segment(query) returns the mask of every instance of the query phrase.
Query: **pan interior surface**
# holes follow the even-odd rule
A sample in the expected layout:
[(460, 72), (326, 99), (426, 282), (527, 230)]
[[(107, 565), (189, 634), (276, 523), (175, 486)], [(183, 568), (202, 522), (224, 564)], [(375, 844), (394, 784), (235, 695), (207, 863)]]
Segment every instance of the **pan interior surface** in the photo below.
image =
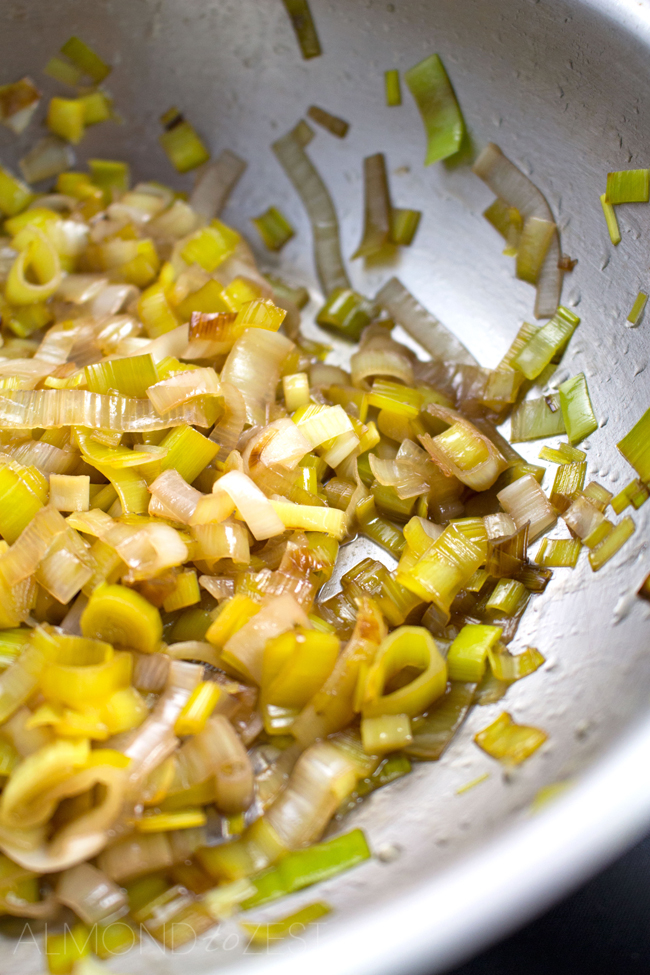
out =
[[(354, 288), (370, 296), (394, 273), (487, 366), (494, 367), (533, 308), (534, 290), (513, 277), (512, 264), (482, 212), (493, 197), (462, 159), (424, 169), (424, 136), (418, 110), (405, 89), (401, 109), (385, 107), (383, 73), (390, 67), (405, 70), (432, 52), (441, 54), (459, 99), (475, 151), (492, 140), (530, 176), (548, 198), (561, 230), (563, 251), (579, 262), (564, 281), (563, 302), (583, 319), (556, 374), (558, 383), (582, 370), (587, 377), (600, 429), (588, 440), (588, 476), (615, 493), (633, 476), (615, 445), (650, 404), (648, 324), (630, 330), (623, 325), (638, 291), (646, 285), (650, 209), (640, 206), (619, 207), (622, 244), (611, 246), (599, 201), (608, 171), (649, 165), (650, 131), (645, 114), (650, 103), (650, 2), (536, 0), (311, 0), (324, 56), (304, 62), (280, 0), (98, 0), (90, 5), (79, 0), (6, 0), (0, 42), (4, 82), (30, 73), (49, 95), (56, 91), (40, 69), (72, 33), (80, 35), (116, 67), (108, 83), (125, 125), (94, 126), (78, 151), (79, 164), (91, 157), (127, 159), (136, 179), (157, 179), (188, 189), (190, 178), (175, 177), (157, 142), (160, 113), (176, 104), (205, 138), (214, 155), (228, 147), (249, 162), (223, 216), (250, 239), (262, 267), (310, 287), (312, 316), (322, 298), (314, 275), (310, 231), (305, 212), (268, 146), (315, 104), (349, 121), (351, 130), (343, 141), (320, 130), (308, 150), (330, 189), (341, 222), (343, 253), (348, 260), (362, 236), (362, 157), (384, 151), (395, 205), (423, 210), (420, 232), (395, 267), (365, 270), (359, 261), (348, 263)], [(397, 972), (411, 966), (449, 964), (504, 930), (601, 862), (650, 818), (650, 783), (646, 762), (637, 764), (650, 743), (648, 609), (633, 595), (647, 573), (648, 506), (634, 513), (637, 532), (617, 557), (595, 576), (584, 558), (575, 571), (558, 569), (547, 591), (532, 601), (514, 643), (515, 651), (535, 645), (547, 659), (544, 667), (510, 689), (504, 701), (475, 709), (440, 762), (415, 766), (411, 775), (374, 794), (345, 821), (345, 828), (363, 827), (377, 858), (319, 889), (316, 896), (331, 903), (335, 913), (311, 936), (250, 958), (233, 926), (226, 925), (192, 949), (192, 971), (200, 973), (243, 963), (262, 968), (337, 965), (340, 972)], [(472, 736), (506, 709), (519, 721), (546, 729), (550, 741), (524, 765), (509, 774), (472, 744)], [(277, 259), (264, 252), (249, 221), (271, 205), (278, 206), (298, 231)], [(188, 970), (187, 945), (175, 955), (152, 945), (108, 966), (121, 972), (182, 972)], [(541, 787), (564, 779), (579, 780), (585, 771), (588, 780), (532, 822), (529, 805)], [(4, 971), (25, 974), (43, 970), (33, 939), (5, 951)], [(22, 137), (0, 132), (0, 159), (12, 166), (34, 141), (34, 125)], [(316, 897), (308, 890), (268, 914), (283, 914)], [(354, 542), (347, 566), (368, 554), (363, 542)], [(337, 344), (331, 360), (344, 362), (350, 350)], [(462, 896), (471, 889), (483, 891), (490, 903)], [(458, 789), (487, 774), (480, 784), (459, 794)], [(541, 444), (533, 443), (526, 456), (535, 460)]]

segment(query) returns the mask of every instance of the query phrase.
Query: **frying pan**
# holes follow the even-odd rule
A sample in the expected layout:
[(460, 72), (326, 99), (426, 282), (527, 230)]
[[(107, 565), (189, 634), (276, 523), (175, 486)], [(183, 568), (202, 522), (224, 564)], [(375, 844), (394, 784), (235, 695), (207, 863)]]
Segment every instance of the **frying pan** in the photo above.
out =
[[(352, 261), (351, 277), (358, 290), (371, 295), (393, 272), (488, 366), (494, 366), (533, 307), (533, 290), (518, 280), (495, 232), (480, 215), (491, 196), (465, 163), (425, 167), (422, 124), (407, 91), (401, 108), (384, 106), (383, 70), (409, 67), (434, 51), (443, 56), (476, 149), (494, 140), (545, 192), (561, 228), (563, 251), (579, 261), (565, 281), (563, 299), (583, 320), (556, 375), (557, 379), (585, 371), (601, 428), (588, 441), (589, 475), (615, 492), (632, 476), (614, 445), (650, 404), (648, 321), (628, 330), (624, 320), (640, 287), (647, 289), (650, 208), (639, 205), (618, 208), (623, 240), (616, 250), (609, 241), (599, 202), (608, 170), (645, 167), (650, 161), (650, 1), (637, 0), (311, 0), (324, 56), (303, 62), (283, 6), (270, 0), (3, 0), (0, 40), (2, 79), (9, 82), (29, 72), (50, 92), (40, 68), (71, 34), (79, 34), (116, 67), (108, 82), (126, 124), (93, 127), (77, 155), (129, 159), (136, 178), (156, 178), (189, 189), (189, 178), (175, 177), (157, 143), (159, 114), (173, 104), (185, 112), (216, 153), (228, 147), (250, 163), (223, 216), (255, 240), (249, 220), (274, 203), (298, 230), (278, 261), (259, 251), (261, 266), (312, 288), (311, 317), (319, 302), (307, 218), (268, 146), (315, 104), (347, 119), (352, 128), (343, 142), (321, 130), (308, 149), (333, 194), (341, 222), (343, 251), (350, 256), (362, 234), (362, 157), (380, 151), (386, 152), (394, 204), (423, 210), (421, 230), (396, 267), (367, 270)], [(633, 593), (647, 573), (648, 506), (634, 514), (638, 531), (614, 560), (594, 576), (584, 558), (575, 571), (559, 569), (544, 595), (535, 597), (517, 636), (517, 648), (535, 644), (548, 660), (543, 668), (510, 689), (505, 702), (475, 709), (441, 762), (416, 766), (411, 775), (376, 793), (345, 822), (365, 829), (377, 857), (354, 871), (255, 916), (276, 916), (317, 897), (331, 903), (335, 913), (316, 930), (252, 957), (233, 926), (223, 925), (210, 938), (169, 955), (152, 945), (113, 962), (116, 972), (204, 973), (247, 965), (261, 974), (335, 970), (341, 975), (374, 975), (444, 969), (533, 915), (629, 844), (650, 822), (650, 669), (648, 609)], [(472, 743), (472, 736), (500, 713), (504, 704), (516, 719), (548, 730), (548, 745), (508, 775)], [(25, 937), (2, 951), (2, 970), (24, 974), (43, 970), (33, 939)], [(9, 166), (34, 142), (34, 123), (23, 137), (0, 133), (0, 157)], [(530, 804), (541, 787), (560, 781), (571, 783), (559, 798), (535, 814)], [(358, 541), (344, 554), (347, 567), (367, 553)], [(490, 777), (459, 795), (457, 790), (487, 772)], [(337, 345), (332, 361), (344, 361), (348, 351)]]

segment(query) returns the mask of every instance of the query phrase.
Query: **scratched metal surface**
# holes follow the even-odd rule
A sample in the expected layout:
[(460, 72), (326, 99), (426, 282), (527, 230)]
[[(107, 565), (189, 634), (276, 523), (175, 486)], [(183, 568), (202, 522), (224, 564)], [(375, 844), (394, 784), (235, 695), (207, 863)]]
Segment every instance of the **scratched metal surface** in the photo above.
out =
[[(649, 95), (650, 6), (647, 1), (483, 0), (311, 0), (325, 56), (303, 63), (280, 0), (61, 0), (57, 3), (7, 0), (2, 4), (1, 82), (30, 71), (50, 94), (57, 89), (38, 70), (71, 33), (80, 33), (116, 66), (108, 84), (126, 124), (96, 126), (81, 146), (78, 158), (109, 156), (130, 159), (136, 177), (157, 178), (187, 188), (190, 180), (174, 176), (157, 142), (159, 114), (174, 103), (185, 111), (216, 153), (228, 146), (250, 163), (224, 215), (257, 245), (248, 220), (271, 204), (279, 205), (299, 231), (276, 261), (257, 249), (264, 267), (280, 267), (286, 279), (311, 285), (313, 297), (307, 316), (318, 306), (307, 218), (268, 146), (314, 103), (348, 119), (352, 128), (343, 142), (320, 130), (308, 150), (329, 185), (340, 216), (344, 255), (354, 251), (361, 231), (361, 158), (379, 150), (387, 154), (394, 203), (425, 211), (419, 235), (394, 268), (366, 271), (355, 261), (349, 270), (355, 287), (370, 294), (393, 272), (488, 366), (496, 364), (522, 320), (532, 314), (532, 289), (513, 278), (512, 262), (501, 254), (501, 241), (480, 214), (491, 195), (464, 165), (423, 168), (424, 142), (420, 119), (406, 89), (401, 109), (383, 105), (383, 70), (408, 67), (434, 50), (442, 55), (459, 97), (475, 146), (494, 140), (537, 182), (549, 200), (562, 230), (563, 250), (580, 261), (565, 283), (564, 300), (584, 319), (557, 374), (557, 381), (584, 369), (601, 427), (587, 444), (590, 476), (616, 492), (631, 474), (614, 446), (649, 400), (647, 322), (630, 331), (622, 324), (639, 288), (647, 286), (650, 208), (619, 208), (623, 241), (616, 250), (610, 245), (598, 200), (608, 170), (647, 165), (650, 158)], [(548, 661), (537, 673), (510, 689), (505, 704), (516, 719), (548, 729), (549, 743), (508, 778), (470, 740), (501, 711), (503, 703), (476, 709), (441, 762), (417, 767), (411, 776), (374, 795), (346, 824), (364, 826), (376, 852), (399, 855), (389, 863), (375, 860), (317, 892), (331, 902), (336, 912), (308, 941), (245, 960), (235, 928), (227, 926), (187, 954), (164, 955), (154, 946), (114, 962), (119, 972), (206, 972), (247, 961), (262, 971), (312, 969), (375, 973), (447, 965), (502, 932), (598, 864), (650, 820), (650, 780), (647, 763), (650, 674), (648, 610), (629, 595), (647, 573), (648, 506), (634, 515), (638, 534), (595, 578), (583, 556), (577, 571), (558, 570), (545, 595), (534, 598), (514, 646), (537, 645)], [(548, 812), (531, 821), (527, 807), (540, 787), (569, 775), (583, 782)], [(23, 975), (42, 969), (37, 949), (28, 937), (19, 948), (7, 945), (2, 970)], [(33, 142), (34, 125), (19, 139), (0, 132), (0, 157), (10, 164)], [(461, 796), (455, 790), (485, 772), (490, 778)], [(345, 557), (347, 567), (369, 550), (360, 542)], [(332, 361), (344, 361), (348, 350), (337, 346)]]

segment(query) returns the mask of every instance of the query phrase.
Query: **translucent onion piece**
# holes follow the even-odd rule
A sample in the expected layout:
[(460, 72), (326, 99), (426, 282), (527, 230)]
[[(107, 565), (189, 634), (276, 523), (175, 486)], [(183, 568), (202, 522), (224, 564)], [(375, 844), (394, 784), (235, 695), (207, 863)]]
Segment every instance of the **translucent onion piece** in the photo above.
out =
[[(473, 170), (490, 188), (495, 194), (509, 206), (517, 209), (526, 218), (535, 217), (554, 224), (552, 212), (543, 194), (501, 151), (494, 143), (489, 143), (474, 163)], [(563, 273), (557, 266), (561, 255), (559, 237), (557, 230), (552, 238), (537, 280), (537, 291), (535, 314), (536, 318), (551, 317), (560, 303)]]
[(364, 158), (364, 228), (361, 243), (352, 256), (353, 258), (368, 257), (380, 251), (389, 242), (391, 227), (391, 205), (384, 153), (377, 153)]
[(416, 300), (397, 278), (392, 277), (375, 296), (375, 301), (384, 307), (390, 316), (399, 324), (436, 360), (447, 362), (463, 363), (469, 365), (478, 365), (477, 361), (459, 340), (439, 321)]
[(123, 913), (128, 904), (126, 893), (94, 866), (88, 863), (82, 863), (62, 873), (57, 882), (56, 895), (58, 901), (71, 909), (87, 924), (93, 925), (117, 913)]
[(499, 492), (497, 496), (501, 505), (514, 521), (518, 530), (528, 522), (530, 523), (529, 534), (529, 541), (532, 541), (554, 524), (557, 519), (557, 512), (553, 507), (544, 493), (538, 482), (532, 474), (526, 474)]
[(82, 426), (87, 428), (139, 432), (149, 432), (187, 424), (203, 427), (210, 427), (210, 419), (201, 403), (194, 403), (171, 410), (164, 417), (159, 414), (148, 400), (102, 394), (76, 389), (52, 390), (29, 391), (0, 391), (0, 427), (21, 429), (38, 427), (48, 429), (64, 426)]
[(246, 407), (246, 421), (252, 424), (265, 423), (267, 408), (273, 400), (280, 375), (281, 364), (294, 347), (293, 343), (281, 334), (263, 329), (249, 328), (235, 342), (227, 358), (221, 373), (221, 381), (235, 386), (243, 395)]
[(91, 301), (104, 291), (108, 283), (108, 279), (101, 274), (68, 274), (62, 281), (57, 290), (57, 296), (64, 301), (79, 304)]
[(249, 678), (259, 685), (262, 677), (262, 660), (264, 649), (268, 640), (283, 633), (297, 625), (310, 628), (311, 624), (304, 611), (291, 594), (285, 593), (275, 597), (267, 597), (258, 613), (251, 619), (226, 642), (222, 655), (223, 660), (230, 663)]
[(433, 459), (447, 476), (454, 476), (476, 491), (484, 491), (491, 487), (508, 465), (492, 441), (460, 414), (446, 407), (430, 404), (426, 409), (431, 415), (452, 424), (447, 430), (435, 437), (425, 434), (420, 437), (420, 441)]
[(311, 162), (302, 146), (298, 143), (291, 132), (272, 144), (272, 149), (300, 197), (311, 221), (314, 244), (314, 255), (317, 273), (326, 297), (338, 288), (350, 289), (351, 285), (344, 267), (340, 245), (338, 220), (330, 194), (316, 169)]
[(219, 216), (231, 193), (246, 169), (247, 163), (229, 150), (224, 150), (217, 159), (206, 164), (198, 173), (189, 201), (190, 207), (197, 213), (208, 220)]

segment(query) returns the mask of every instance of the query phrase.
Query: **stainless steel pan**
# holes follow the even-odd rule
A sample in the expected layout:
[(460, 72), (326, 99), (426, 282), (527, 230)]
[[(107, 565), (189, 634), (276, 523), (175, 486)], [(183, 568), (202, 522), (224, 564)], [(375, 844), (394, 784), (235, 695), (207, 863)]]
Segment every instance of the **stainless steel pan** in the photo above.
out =
[[(647, 287), (650, 207), (621, 208), (622, 243), (616, 250), (610, 245), (598, 199), (608, 170), (647, 166), (650, 161), (650, 1), (639, 0), (311, 0), (325, 56), (303, 62), (280, 0), (3, 0), (0, 39), (2, 79), (11, 81), (28, 71), (43, 82), (39, 69), (71, 33), (79, 33), (117, 66), (109, 84), (127, 124), (93, 128), (78, 155), (129, 158), (137, 176), (170, 180), (170, 167), (157, 145), (158, 115), (173, 103), (185, 111), (216, 151), (229, 147), (250, 162), (224, 216), (246, 232), (250, 217), (276, 203), (299, 230), (281, 256), (282, 273), (291, 280), (310, 283), (317, 298), (307, 218), (268, 146), (314, 103), (350, 120), (351, 130), (343, 142), (321, 132), (308, 149), (333, 193), (341, 220), (344, 254), (353, 253), (361, 233), (361, 157), (379, 150), (387, 153), (394, 202), (424, 210), (421, 231), (395, 272), (488, 366), (497, 363), (520, 323), (532, 313), (532, 289), (513, 279), (511, 265), (481, 212), (491, 196), (465, 166), (423, 168), (424, 139), (420, 120), (407, 92), (400, 109), (384, 107), (383, 70), (408, 67), (435, 50), (444, 57), (476, 146), (495, 140), (542, 188), (559, 219), (564, 251), (580, 261), (565, 283), (564, 299), (584, 319), (560, 368), (560, 377), (585, 370), (601, 427), (589, 443), (589, 473), (614, 491), (631, 475), (614, 445), (650, 403), (648, 321), (631, 331), (622, 324), (639, 288)], [(542, 670), (509, 690), (506, 705), (516, 718), (548, 729), (549, 745), (508, 777), (470, 742), (473, 734), (498, 714), (502, 705), (476, 709), (446, 756), (373, 796), (349, 821), (366, 829), (379, 858), (317, 892), (336, 912), (314, 935), (253, 958), (243, 956), (232, 927), (184, 954), (162, 957), (158, 947), (134, 953), (111, 966), (121, 972), (204, 972), (248, 962), (261, 972), (333, 971), (354, 975), (437, 969), (460, 960), (541, 908), (620, 849), (650, 822), (650, 668), (648, 611), (642, 602), (629, 597), (647, 572), (648, 505), (634, 516), (639, 530), (620, 555), (595, 577), (584, 560), (574, 573), (562, 569), (527, 614), (517, 642), (537, 645), (548, 659)], [(37, 951), (28, 938), (3, 952), (3, 971), (41, 971)], [(567, 777), (576, 785), (534, 818), (529, 804), (541, 786)], [(0, 132), (0, 157), (10, 164), (34, 141), (34, 126), (19, 140)], [(357, 289), (371, 294), (387, 276), (386, 270), (365, 273), (355, 262), (350, 270)], [(491, 777), (461, 796), (455, 790), (486, 771)]]

